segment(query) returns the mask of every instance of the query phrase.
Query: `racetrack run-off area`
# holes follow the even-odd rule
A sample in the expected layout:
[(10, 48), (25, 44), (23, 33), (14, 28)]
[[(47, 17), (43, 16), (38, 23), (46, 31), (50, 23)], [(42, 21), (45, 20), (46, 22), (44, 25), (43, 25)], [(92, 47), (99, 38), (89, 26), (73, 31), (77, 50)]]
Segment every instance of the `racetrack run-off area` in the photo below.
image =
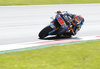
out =
[[(52, 16), (54, 17), (56, 13), (54, 13), (58, 10), (65, 11), (67, 11), (74, 14), (78, 14), (84, 17), (85, 21), (83, 26), (79, 32), (78, 32), (76, 36), (72, 37), (72, 39), (61, 39), (66, 42), (68, 40), (76, 39), (77, 41), (77, 37), (79, 39), (83, 37), (89, 38), (91, 38), (86, 40), (89, 40), (93, 38), (95, 38), (99, 39), (100, 33), (100, 22), (99, 24), (100, 20), (99, 16), (100, 14), (100, 4), (66, 4), (62, 5), (37, 5), (21, 6), (0, 6), (0, 49), (2, 49), (1, 51), (3, 51), (3, 49), (3, 48), (5, 45), (5, 48), (7, 49), (4, 49), (5, 50), (10, 50), (9, 48), (13, 49), (14, 46), (14, 50), (17, 46), (18, 47), (17, 45), (19, 45), (19, 49), (21, 46), (21, 44), (25, 43), (27, 46), (24, 47), (28, 47), (27, 43), (31, 43), (31, 46), (34, 46), (34, 42), (43, 42), (50, 41), (48, 42), (52, 41), (56, 43), (55, 41), (57, 40), (42, 40), (38, 39), (38, 34), (42, 28), (43, 29), (45, 26), (49, 25), (50, 21), (51, 21), (50, 17)], [(13, 47), (12, 46), (8, 48), (9, 47), (6, 47), (7, 46), (11, 45), (12, 43)], [(91, 37), (92, 36), (94, 37)]]

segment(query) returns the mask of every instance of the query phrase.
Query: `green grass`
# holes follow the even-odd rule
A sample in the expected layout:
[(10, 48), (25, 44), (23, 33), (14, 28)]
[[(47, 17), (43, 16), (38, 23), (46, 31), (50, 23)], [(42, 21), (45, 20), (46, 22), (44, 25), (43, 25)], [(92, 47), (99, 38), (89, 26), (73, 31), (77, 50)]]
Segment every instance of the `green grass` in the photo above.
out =
[(99, 40), (97, 41), (90, 41), (82, 43), (72, 44), (73, 45), (57, 46), (47, 48), (39, 49), (31, 50), (27, 51), (15, 52), (4, 54), (0, 54), (0, 69), (100, 69), (100, 42)]
[(75, 4), (88, 3), (100, 3), (100, 0), (0, 0), (0, 5), (37, 5), (50, 4)]

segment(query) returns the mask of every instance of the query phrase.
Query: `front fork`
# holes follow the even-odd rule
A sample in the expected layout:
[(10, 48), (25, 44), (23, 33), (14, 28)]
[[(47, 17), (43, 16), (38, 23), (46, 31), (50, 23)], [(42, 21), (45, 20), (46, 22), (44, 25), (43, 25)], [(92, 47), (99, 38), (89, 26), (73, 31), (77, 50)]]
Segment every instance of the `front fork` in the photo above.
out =
[(50, 26), (53, 30), (48, 33), (48, 35), (51, 35), (52, 34), (57, 30), (54, 24), (55, 20), (53, 20), (50, 24)]

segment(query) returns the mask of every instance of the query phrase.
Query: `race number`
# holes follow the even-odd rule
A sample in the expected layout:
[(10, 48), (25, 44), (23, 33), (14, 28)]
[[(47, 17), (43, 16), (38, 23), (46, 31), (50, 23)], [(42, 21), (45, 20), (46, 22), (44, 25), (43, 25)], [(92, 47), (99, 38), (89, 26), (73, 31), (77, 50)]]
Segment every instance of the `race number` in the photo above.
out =
[(57, 19), (61, 26), (62, 25), (64, 24), (64, 20), (60, 17), (58, 18)]

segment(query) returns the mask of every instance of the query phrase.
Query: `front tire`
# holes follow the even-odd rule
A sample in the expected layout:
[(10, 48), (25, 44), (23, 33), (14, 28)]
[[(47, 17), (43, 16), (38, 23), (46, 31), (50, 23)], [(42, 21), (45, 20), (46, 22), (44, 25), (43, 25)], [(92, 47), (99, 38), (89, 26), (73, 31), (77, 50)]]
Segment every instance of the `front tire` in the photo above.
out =
[(44, 39), (47, 35), (48, 37), (48, 33), (53, 30), (50, 26), (46, 26), (45, 28), (40, 31), (39, 36), (40, 39)]

